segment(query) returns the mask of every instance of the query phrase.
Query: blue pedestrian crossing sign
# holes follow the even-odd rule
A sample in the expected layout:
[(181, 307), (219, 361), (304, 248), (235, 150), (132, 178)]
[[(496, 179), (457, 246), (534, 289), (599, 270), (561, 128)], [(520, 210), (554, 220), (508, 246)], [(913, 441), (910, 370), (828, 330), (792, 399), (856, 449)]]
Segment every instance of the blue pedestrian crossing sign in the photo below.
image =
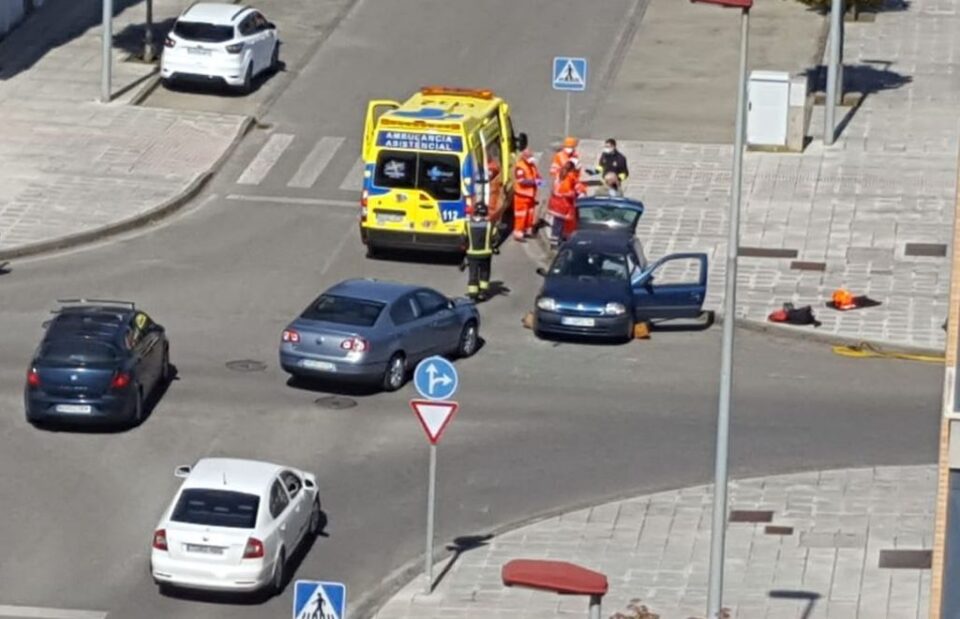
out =
[(568, 91), (582, 91), (586, 90), (587, 80), (587, 58), (565, 57), (555, 57), (553, 61), (552, 83), (555, 90)]
[(300, 580), (295, 583), (293, 613), (293, 619), (345, 619), (346, 588), (344, 583)]
[(430, 400), (448, 400), (456, 391), (458, 387), (458, 374), (453, 364), (445, 358), (438, 356), (432, 356), (421, 361), (417, 366), (414, 373), (414, 385), (419, 394), (424, 398)]

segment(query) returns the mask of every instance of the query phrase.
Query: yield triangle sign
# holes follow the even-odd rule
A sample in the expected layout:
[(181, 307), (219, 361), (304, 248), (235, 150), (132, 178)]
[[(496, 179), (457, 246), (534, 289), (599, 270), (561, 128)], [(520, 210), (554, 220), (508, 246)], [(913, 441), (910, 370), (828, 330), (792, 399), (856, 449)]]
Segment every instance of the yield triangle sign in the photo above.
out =
[(410, 405), (421, 424), (431, 444), (436, 445), (458, 409), (458, 403), (449, 401), (411, 400)]

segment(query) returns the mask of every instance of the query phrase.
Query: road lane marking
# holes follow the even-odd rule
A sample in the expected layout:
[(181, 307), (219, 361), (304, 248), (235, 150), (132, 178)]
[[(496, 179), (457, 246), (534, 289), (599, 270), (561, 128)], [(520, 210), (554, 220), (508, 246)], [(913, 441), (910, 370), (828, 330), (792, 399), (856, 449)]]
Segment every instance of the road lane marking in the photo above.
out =
[(238, 179), (237, 184), (258, 185), (264, 179), (294, 139), (294, 134), (273, 134), (268, 140)]
[(304, 160), (295, 174), (287, 184), (289, 187), (306, 188), (312, 187), (316, 181), (333, 158), (339, 148), (346, 138), (340, 137), (322, 137)]
[(227, 200), (251, 202), (263, 202), (285, 204), (317, 206), (328, 206), (342, 208), (359, 208), (359, 201), (313, 198), (303, 198), (280, 196), (269, 196), (247, 195), (231, 194), (225, 197)]
[(0, 617), (14, 617), (20, 619), (106, 619), (108, 612), (36, 607), (4, 605), (0, 605)]
[(340, 186), (340, 189), (346, 191), (361, 191), (363, 187), (364, 159), (358, 158)]

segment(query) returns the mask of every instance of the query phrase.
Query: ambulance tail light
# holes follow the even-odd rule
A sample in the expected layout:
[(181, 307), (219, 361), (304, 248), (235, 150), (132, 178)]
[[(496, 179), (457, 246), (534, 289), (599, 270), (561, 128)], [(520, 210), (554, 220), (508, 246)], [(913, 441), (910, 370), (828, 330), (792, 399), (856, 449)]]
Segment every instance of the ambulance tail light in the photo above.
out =
[(368, 205), (368, 201), (369, 193), (366, 189), (362, 191), (361, 197), (360, 204), (363, 209), (366, 209)]
[(466, 197), (466, 205), (465, 212), (467, 216), (473, 215), (474, 205), (474, 197)]

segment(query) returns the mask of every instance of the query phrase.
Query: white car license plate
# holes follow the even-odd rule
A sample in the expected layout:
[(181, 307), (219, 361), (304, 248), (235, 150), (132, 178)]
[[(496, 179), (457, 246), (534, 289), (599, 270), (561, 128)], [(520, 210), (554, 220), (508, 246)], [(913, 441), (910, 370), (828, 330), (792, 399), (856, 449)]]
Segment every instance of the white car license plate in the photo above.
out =
[(595, 318), (571, 317), (561, 317), (561, 325), (581, 327), (591, 327), (595, 326)]
[(404, 217), (403, 215), (390, 213), (385, 214), (381, 213), (376, 213), (376, 220), (378, 225), (382, 225), (388, 223), (398, 223), (403, 221)]
[(202, 48), (187, 48), (188, 54), (208, 56), (211, 55), (211, 50)]
[(92, 405), (78, 405), (60, 404), (55, 407), (56, 412), (72, 414), (90, 414), (92, 411)]
[(187, 552), (190, 552), (206, 554), (223, 554), (223, 548), (221, 547), (204, 545), (185, 544), (185, 548)]
[(336, 372), (336, 365), (330, 362), (307, 359), (301, 361), (301, 365), (306, 368), (310, 369), (333, 372)]

